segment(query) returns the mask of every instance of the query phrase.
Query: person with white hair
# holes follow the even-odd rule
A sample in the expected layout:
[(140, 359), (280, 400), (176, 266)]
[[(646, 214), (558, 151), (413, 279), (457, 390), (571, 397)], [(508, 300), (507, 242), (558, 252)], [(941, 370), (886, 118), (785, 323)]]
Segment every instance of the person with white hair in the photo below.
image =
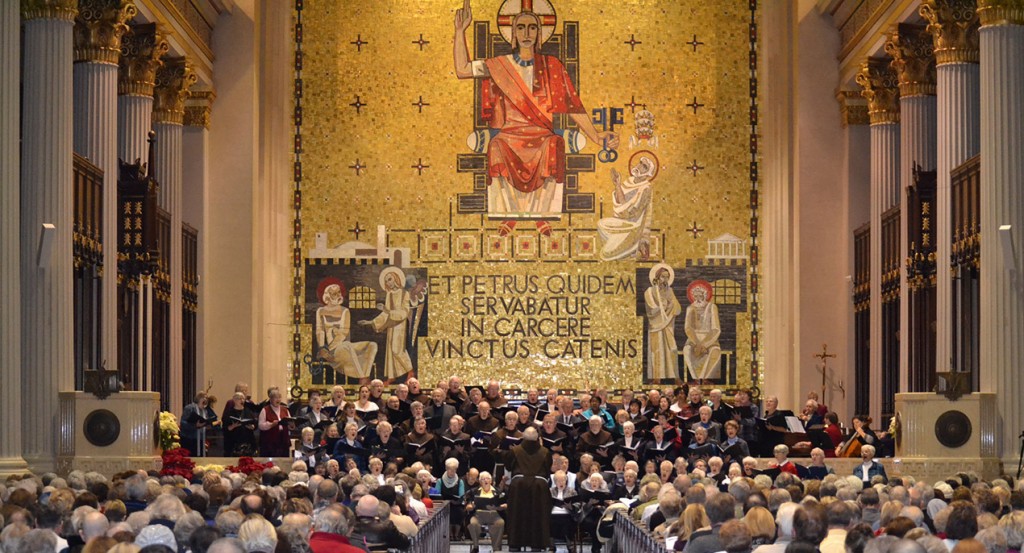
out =
[(312, 553), (355, 553), (363, 550), (351, 544), (347, 536), (349, 532), (349, 524), (348, 519), (340, 508), (332, 507), (321, 512), (319, 516), (313, 521), (312, 530), (309, 539), (309, 548)]
[(270, 522), (263, 518), (258, 516), (251, 516), (240, 527), (238, 536), (244, 545), (245, 549), (247, 553), (273, 553), (276, 548), (278, 539), (275, 528)]
[(98, 511), (93, 511), (86, 514), (82, 520), (78, 532), (84, 543), (86, 543), (98, 537), (104, 536), (110, 527), (110, 523), (105, 515)]
[(580, 435), (577, 442), (576, 454), (588, 453), (593, 456), (591, 457), (604, 468), (609, 468), (612, 457), (609, 445), (614, 443), (611, 433), (603, 428), (604, 420), (600, 415), (591, 415), (588, 420), (588, 430)]
[(874, 446), (866, 444), (861, 447), (861, 455), (862, 463), (854, 467), (853, 471), (853, 475), (861, 479), (865, 487), (871, 482), (874, 477), (879, 476), (886, 482), (888, 481), (885, 469), (883, 465), (873, 459), (876, 451)]

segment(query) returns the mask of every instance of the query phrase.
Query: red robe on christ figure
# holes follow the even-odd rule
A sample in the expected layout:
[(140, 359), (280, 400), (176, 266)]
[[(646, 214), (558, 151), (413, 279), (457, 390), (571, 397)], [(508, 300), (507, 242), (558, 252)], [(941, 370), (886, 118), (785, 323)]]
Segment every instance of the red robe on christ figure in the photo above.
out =
[[(585, 113), (585, 109), (564, 67), (556, 57), (536, 54), (531, 72), (517, 70), (520, 66), (509, 56), (490, 58), (485, 62), (491, 77), (484, 81), (482, 89), (482, 117), (488, 121), (490, 128), (499, 130), (488, 145), (488, 174), (491, 179), (504, 178), (518, 191), (526, 193), (533, 192), (545, 186), (548, 179), (559, 185), (565, 181), (564, 140), (554, 132), (553, 115), (559, 113)], [(532, 73), (532, 82), (524, 82), (524, 73)]]

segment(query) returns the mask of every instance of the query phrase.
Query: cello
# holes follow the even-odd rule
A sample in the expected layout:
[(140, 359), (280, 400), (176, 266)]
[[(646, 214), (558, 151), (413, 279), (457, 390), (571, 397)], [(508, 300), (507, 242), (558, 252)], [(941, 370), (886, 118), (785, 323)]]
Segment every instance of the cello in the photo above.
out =
[(852, 420), (854, 431), (850, 438), (837, 449), (837, 457), (844, 458), (851, 458), (860, 457), (862, 446), (871, 441), (869, 434), (868, 426), (871, 421), (870, 417), (865, 417), (855, 416)]

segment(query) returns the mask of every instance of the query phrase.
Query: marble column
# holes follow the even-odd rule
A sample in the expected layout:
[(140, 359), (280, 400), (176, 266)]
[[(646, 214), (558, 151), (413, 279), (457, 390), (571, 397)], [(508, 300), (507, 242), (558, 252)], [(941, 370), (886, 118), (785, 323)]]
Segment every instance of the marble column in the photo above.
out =
[[(936, 122), (935, 61), (932, 51), (931, 36), (927, 34), (924, 26), (900, 24), (884, 45), (885, 50), (893, 59), (890, 65), (897, 75), (899, 90), (900, 118), (900, 204), (905, 202), (907, 188), (913, 184), (913, 172), (915, 165), (926, 171), (934, 170), (936, 166)], [(898, 391), (908, 391), (910, 336), (910, 307), (907, 265), (900, 262), (900, 288), (899, 325), (901, 337), (899, 351), (899, 363), (900, 385)], [(908, 242), (908, 229), (909, 211), (902, 208), (900, 226), (900, 261), (909, 257)], [(945, 274), (948, 285), (949, 268), (947, 263)]]
[(952, 307), (953, 288), (950, 262), (952, 251), (952, 225), (951, 170), (978, 153), (980, 145), (978, 38), (978, 17), (975, 9), (975, 0), (924, 0), (919, 12), (928, 22), (927, 30), (932, 35), (937, 77), (937, 165), (935, 234), (937, 267), (936, 274), (936, 371), (955, 370), (950, 366), (953, 340), (952, 329), (955, 314)]
[(1019, 393), (1024, 387), (1024, 373), (1019, 369), (1024, 353), (1024, 285), (1021, 274), (1024, 255), (1024, 98), (1024, 4), (1020, 0), (978, 0), (978, 11), (980, 18), (980, 149), (981, 153), (980, 212), (981, 235), (980, 300), (980, 391), (996, 393), (1001, 432), (999, 450), (1003, 460), (1016, 462), (1019, 447), (1018, 434), (1024, 427), (1024, 402), (1020, 402)]
[[(183, 201), (182, 220), (198, 231), (197, 255), (197, 273), (201, 276), (206, 274), (207, 202), (210, 158), (209, 154), (211, 114), (212, 104), (216, 96), (213, 90), (191, 90), (185, 104), (183, 143), (183, 159), (187, 160), (183, 169)], [(204, 335), (205, 323), (204, 294), (205, 288), (200, 285), (195, 292), (197, 299), (195, 347), (196, 381), (200, 383), (207, 382), (204, 359), (205, 339)]]
[(180, 412), (183, 407), (183, 360), (182, 339), (183, 323), (182, 284), (182, 213), (183, 209), (182, 192), (182, 172), (183, 166), (182, 147), (185, 101), (189, 89), (197, 80), (190, 63), (184, 57), (164, 58), (164, 64), (157, 70), (153, 119), (156, 142), (153, 164), (153, 175), (159, 184), (158, 205), (169, 213), (171, 239), (169, 257), (170, 282), (169, 353), (170, 390), (165, 391), (168, 395), (168, 404), (172, 412)]
[(133, 163), (137, 160), (148, 163), (148, 134), (152, 128), (153, 106), (153, 97), (157, 68), (162, 64), (161, 57), (168, 52), (170, 46), (154, 24), (131, 25), (122, 38), (121, 55), (119, 59), (117, 111), (118, 129), (118, 145), (117, 154), (120, 159), (128, 163)]
[(21, 320), (17, 315), (20, 311), (20, 219), (19, 160), (20, 44), (20, 8), (17, 2), (0, 2), (0, 182), (5, 183), (0, 186), (0, 278), (4, 284), (0, 288), (0, 313), (10, 314), (0, 318), (0, 379), (4, 383), (0, 390), (0, 413), (7, 431), (0, 433), (0, 478), (25, 472), (27, 465), (21, 455), (21, 429), (22, 417), (21, 386)]
[(73, 135), (74, 151), (89, 160), (103, 171), (102, 229), (103, 243), (102, 275), (100, 297), (100, 358), (109, 370), (118, 371), (117, 336), (117, 238), (119, 215), (117, 207), (117, 85), (121, 38), (128, 27), (126, 23), (138, 12), (131, 0), (80, 0), (80, 10), (75, 22), (74, 33), (75, 44), (73, 73), (74, 93), (74, 128)]
[(870, 396), (871, 416), (877, 420), (881, 417), (882, 348), (881, 253), (881, 216), (886, 210), (900, 203), (900, 122), (898, 82), (895, 72), (890, 68), (888, 59), (872, 57), (862, 64), (861, 70), (856, 77), (856, 81), (862, 88), (862, 95), (867, 99), (870, 124), (871, 177), (870, 210), (870, 323), (869, 327), (871, 382)]
[[(22, 455), (34, 472), (54, 470), (57, 437), (58, 392), (74, 389), (73, 337), (73, 261), (72, 238), (73, 229), (72, 84), (73, 24), (77, 11), (77, 0), (23, 0), (21, 4), (23, 23), (22, 121), (32, 122), (22, 128), (21, 191), (21, 246), (25, 254), (21, 260), (22, 382)], [(53, 225), (53, 229), (44, 231), (44, 225)]]

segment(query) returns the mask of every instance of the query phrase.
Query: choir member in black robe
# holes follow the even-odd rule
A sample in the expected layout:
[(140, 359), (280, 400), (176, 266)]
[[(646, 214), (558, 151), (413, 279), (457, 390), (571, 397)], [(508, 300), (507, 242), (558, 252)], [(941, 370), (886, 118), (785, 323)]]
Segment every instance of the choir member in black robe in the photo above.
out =
[(257, 413), (248, 407), (244, 392), (235, 392), (231, 401), (227, 403), (222, 415), (222, 420), (225, 428), (224, 437), (224, 443), (225, 455), (231, 457), (253, 456), (257, 453), (255, 432), (257, 421)]

